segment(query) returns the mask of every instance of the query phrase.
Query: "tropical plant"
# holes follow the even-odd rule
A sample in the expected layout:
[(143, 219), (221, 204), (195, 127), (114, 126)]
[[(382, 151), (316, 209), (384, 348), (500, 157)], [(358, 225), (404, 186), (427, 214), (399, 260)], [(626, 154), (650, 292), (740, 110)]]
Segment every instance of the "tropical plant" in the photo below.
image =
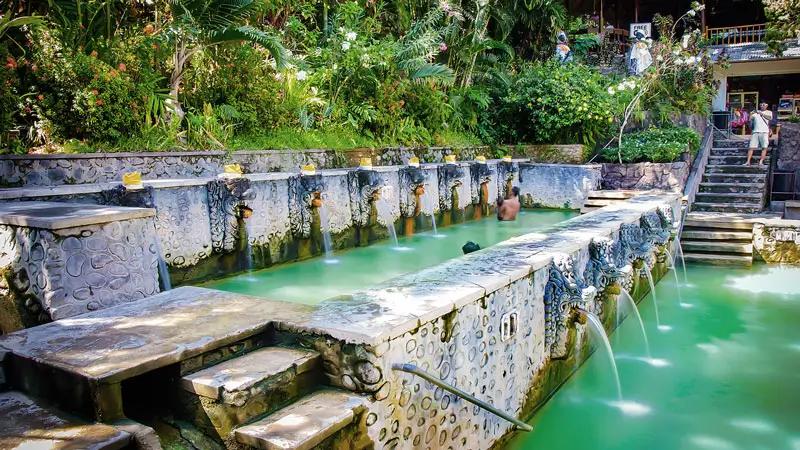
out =
[(182, 119), (184, 114), (179, 97), (181, 86), (189, 60), (196, 53), (217, 45), (234, 42), (251, 42), (268, 50), (278, 67), (282, 67), (286, 64), (288, 56), (278, 37), (251, 26), (247, 22), (262, 10), (263, 0), (169, 0), (172, 19), (163, 29), (159, 35), (173, 48), (172, 61), (172, 71), (169, 82), (170, 92), (170, 108), (175, 118)]
[(767, 27), (767, 40), (769, 48), (776, 54), (781, 55), (785, 49), (785, 41), (791, 39), (795, 39), (800, 43), (800, 0), (763, 0), (766, 15), (768, 20)]
[(701, 139), (698, 133), (690, 128), (665, 126), (666, 127), (655, 127), (631, 133), (625, 134), (620, 147), (616, 146), (604, 149), (601, 153), (602, 158), (609, 162), (631, 163), (646, 162), (664, 163), (677, 161), (683, 153), (688, 152), (695, 153), (699, 148)]

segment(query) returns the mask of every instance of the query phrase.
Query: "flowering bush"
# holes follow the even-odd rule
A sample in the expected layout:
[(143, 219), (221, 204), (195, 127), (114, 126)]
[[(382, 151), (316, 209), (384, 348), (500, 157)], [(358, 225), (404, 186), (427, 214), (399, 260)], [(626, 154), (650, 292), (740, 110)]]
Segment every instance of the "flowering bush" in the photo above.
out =
[(603, 138), (613, 130), (615, 103), (602, 75), (585, 66), (577, 65), (564, 65), (552, 60), (544, 64), (527, 66), (522, 69), (511, 92), (503, 101), (503, 119), (513, 124), (515, 135), (510, 138), (517, 142), (564, 144), (578, 143), (592, 145), (599, 139)]

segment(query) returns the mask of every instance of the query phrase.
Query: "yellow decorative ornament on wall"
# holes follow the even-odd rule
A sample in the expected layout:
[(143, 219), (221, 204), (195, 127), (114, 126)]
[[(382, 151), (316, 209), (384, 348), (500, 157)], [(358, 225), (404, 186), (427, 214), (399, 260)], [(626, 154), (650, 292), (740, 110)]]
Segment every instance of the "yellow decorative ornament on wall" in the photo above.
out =
[(142, 177), (139, 171), (133, 171), (135, 172), (124, 173), (122, 183), (124, 188), (131, 190), (143, 189)]

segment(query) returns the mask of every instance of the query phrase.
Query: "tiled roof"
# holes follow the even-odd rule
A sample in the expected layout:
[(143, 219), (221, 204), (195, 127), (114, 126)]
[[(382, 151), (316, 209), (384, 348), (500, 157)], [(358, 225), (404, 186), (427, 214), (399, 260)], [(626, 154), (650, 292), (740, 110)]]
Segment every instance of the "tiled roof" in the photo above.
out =
[(786, 43), (786, 48), (782, 56), (779, 57), (768, 51), (766, 43), (749, 43), (714, 46), (709, 46), (708, 49), (713, 60), (717, 60), (724, 54), (726, 54), (730, 63), (740, 62), (759, 61), (792, 58), (800, 58), (800, 42), (793, 40)]

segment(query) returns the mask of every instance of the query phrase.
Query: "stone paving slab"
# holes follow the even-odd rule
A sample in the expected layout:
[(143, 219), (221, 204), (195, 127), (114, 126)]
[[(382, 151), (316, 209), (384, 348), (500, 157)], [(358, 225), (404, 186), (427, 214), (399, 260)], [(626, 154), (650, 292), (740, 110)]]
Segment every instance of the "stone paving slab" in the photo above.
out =
[(268, 347), (251, 352), (247, 354), (202, 370), (186, 376), (181, 379), (181, 385), (185, 390), (214, 399), (220, 399), (223, 390), (231, 393), (249, 389), (256, 384), (269, 378), (291, 370), (298, 374), (308, 371), (312, 368), (319, 357), (318, 352), (275, 347)]
[(18, 392), (7, 392), (0, 394), (0, 448), (5, 449), (96, 450), (113, 450), (126, 448), (132, 439), (129, 433), (101, 424), (91, 424), (69, 418), (64, 415), (38, 405), (25, 395)]
[(355, 415), (366, 408), (367, 402), (364, 398), (347, 393), (336, 391), (318, 391), (256, 423), (237, 429), (235, 433), (237, 441), (260, 449), (275, 450), (306, 450), (311, 449), (355, 420)]
[(152, 217), (156, 214), (154, 209), (121, 207), (49, 202), (16, 202), (0, 204), (0, 225), (9, 225), (53, 230), (99, 224), (111, 222)]
[(21, 357), (38, 361), (84, 377), (108, 383), (117, 382), (197, 355), (265, 331), (275, 321), (301, 321), (313, 307), (196, 287), (183, 287), (135, 302), (46, 324), (0, 337), (0, 346)]

